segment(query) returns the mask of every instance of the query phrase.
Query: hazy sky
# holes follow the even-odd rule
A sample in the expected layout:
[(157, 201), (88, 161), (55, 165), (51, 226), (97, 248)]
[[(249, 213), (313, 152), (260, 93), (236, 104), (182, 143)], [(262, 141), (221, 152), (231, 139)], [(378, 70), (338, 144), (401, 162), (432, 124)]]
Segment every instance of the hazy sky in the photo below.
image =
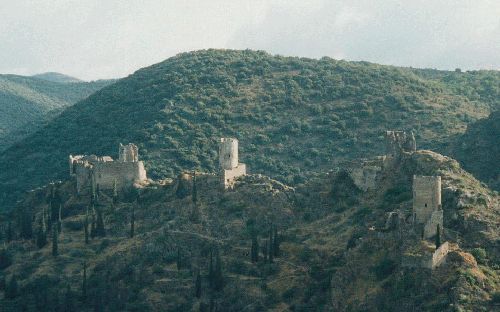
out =
[(385, 64), (446, 69), (500, 69), (500, 0), (344, 0), (247, 0), (207, 0), (201, 1), (179, 0), (0, 0), (0, 73), (32, 74), (50, 71), (57, 71), (87, 80), (125, 76), (140, 68), (163, 60), (180, 52), (209, 48), (260, 49), (276, 54), (313, 57), (330, 56), (337, 59), (363, 60)]

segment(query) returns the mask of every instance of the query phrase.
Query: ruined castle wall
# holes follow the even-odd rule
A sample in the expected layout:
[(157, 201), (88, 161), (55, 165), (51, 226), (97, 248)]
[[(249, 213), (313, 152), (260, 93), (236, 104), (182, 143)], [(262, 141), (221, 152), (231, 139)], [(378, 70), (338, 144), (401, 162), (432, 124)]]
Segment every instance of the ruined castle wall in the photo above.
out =
[(226, 170), (238, 167), (238, 140), (233, 138), (222, 138), (219, 147), (219, 163), (221, 168)]
[(424, 226), (424, 238), (430, 238), (437, 234), (437, 228), (438, 224), (442, 229), (443, 223), (443, 212), (442, 210), (432, 211), (431, 217), (428, 220)]
[(445, 242), (433, 253), (432, 258), (431, 268), (433, 268), (437, 267), (446, 261), (446, 257), (449, 252), (450, 247), (448, 242)]
[(116, 180), (117, 189), (131, 187), (135, 182), (147, 180), (143, 162), (116, 162), (98, 163), (94, 165), (94, 173), (95, 183), (99, 185), (100, 189), (112, 189)]
[(417, 224), (426, 224), (431, 217), (433, 212), (441, 209), (441, 176), (414, 176), (413, 181), (413, 212), (415, 220)]
[(240, 164), (236, 167), (231, 169), (222, 169), (222, 177), (221, 177), (225, 188), (231, 187), (234, 181), (234, 179), (240, 176), (246, 175), (246, 165), (244, 164)]
[(382, 171), (382, 167), (376, 166), (365, 166), (358, 168), (353, 168), (350, 173), (350, 175), (353, 180), (354, 184), (360, 189), (367, 192), (368, 189), (372, 189), (376, 188), (377, 184), (377, 180), (378, 174)]
[(75, 163), (72, 166), (72, 171), (76, 177), (77, 188), (77, 192), (80, 193), (85, 187), (90, 186), (91, 178), (91, 168), (83, 164)]

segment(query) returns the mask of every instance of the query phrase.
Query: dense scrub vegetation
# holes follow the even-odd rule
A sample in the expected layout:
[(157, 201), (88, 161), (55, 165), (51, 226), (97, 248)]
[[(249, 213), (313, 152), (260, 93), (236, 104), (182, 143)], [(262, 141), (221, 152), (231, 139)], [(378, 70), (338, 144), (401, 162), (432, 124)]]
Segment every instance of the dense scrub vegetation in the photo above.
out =
[(0, 199), (4, 204), (11, 203), (17, 193), (52, 180), (66, 178), (68, 154), (88, 153), (116, 155), (118, 142), (136, 142), (151, 178), (173, 177), (184, 170), (216, 171), (217, 138), (224, 136), (234, 136), (240, 140), (241, 161), (247, 163), (251, 172), (263, 173), (286, 183), (295, 185), (303, 182), (306, 177), (345, 159), (372, 155), (382, 150), (383, 131), (387, 129), (401, 129), (414, 130), (420, 147), (443, 150), (452, 135), (464, 132), (467, 124), (489, 114), (497, 99), (499, 76), (497, 72), (456, 73), (452, 72), (422, 71), (358, 62), (337, 61), (326, 57), (319, 60), (291, 57), (272, 56), (264, 52), (248, 51), (209, 50), (182, 54), (139, 71), (98, 92), (67, 110), (41, 130), (0, 155)]
[(53, 72), (52, 74), (42, 75), (38, 78), (13, 75), (0, 75), (0, 151), (29, 134), (34, 132), (59, 113), (65, 108), (77, 102), (112, 82), (113, 81), (76, 82), (68, 77), (62, 75), (56, 76)]
[(458, 159), (464, 165), (462, 166), (491, 187), (500, 191), (500, 168), (499, 164), (500, 160), (500, 111), (496, 111), (487, 118), (478, 121), (470, 125), (464, 135), (459, 136), (451, 150), (452, 155)]

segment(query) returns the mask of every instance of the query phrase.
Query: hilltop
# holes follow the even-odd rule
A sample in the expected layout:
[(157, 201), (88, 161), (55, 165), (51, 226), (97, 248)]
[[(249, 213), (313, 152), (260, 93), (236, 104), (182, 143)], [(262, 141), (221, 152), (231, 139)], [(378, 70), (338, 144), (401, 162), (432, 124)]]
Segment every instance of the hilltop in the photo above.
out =
[(39, 131), (0, 154), (0, 197), (5, 209), (10, 209), (18, 193), (67, 176), (67, 155), (87, 153), (113, 156), (118, 142), (140, 142), (139, 147), (151, 177), (155, 179), (173, 177), (186, 170), (214, 171), (216, 154), (210, 148), (218, 137), (231, 136), (241, 138), (243, 160), (253, 172), (265, 174), (286, 184), (299, 185), (306, 179), (344, 160), (381, 153), (384, 129), (403, 129), (414, 130), (421, 147), (443, 151), (454, 135), (463, 133), (469, 123), (487, 116), (497, 103), (499, 72), (464, 73), (423, 71), (359, 62), (338, 61), (329, 58), (315, 59), (275, 56), (260, 51), (207, 50), (180, 54), (165, 61), (140, 70), (70, 107)]
[(79, 101), (98, 90), (111, 83), (113, 81), (81, 82), (74, 82), (70, 83), (58, 81), (54, 81), (41, 77), (37, 78), (13, 75), (0, 75), (0, 151), (4, 150), (14, 143), (18, 141), (39, 129), (46, 123), (56, 116), (65, 108)]
[(44, 73), (33, 75), (32, 77), (39, 79), (55, 82), (62, 83), (70, 83), (83, 82), (83, 81), (77, 78), (55, 72), (46, 72), (48, 73)]
[[(364, 191), (357, 187), (348, 172), (333, 170), (308, 180), (296, 189), (262, 175), (249, 175), (238, 180), (233, 190), (223, 191), (220, 187), (220, 180), (212, 173), (184, 174), (176, 178), (153, 182), (145, 188), (115, 196), (110, 192), (76, 193), (75, 181), (68, 180), (41, 188), (26, 195), (15, 213), (10, 216), (11, 225), (4, 221), (5, 236), (7, 253), (1, 257), (12, 262), (1, 271), (7, 301), (0, 302), (2, 310), (30, 309), (55, 310), (59, 308), (87, 311), (103, 308), (113, 311), (135, 310), (182, 311), (265, 311), (399, 311), (403, 310), (426, 311), (492, 311), (500, 301), (500, 278), (498, 274), (498, 248), (500, 214), (499, 197), (462, 169), (455, 160), (430, 151), (421, 150), (411, 153), (404, 153), (400, 161), (392, 163), (382, 172), (375, 188)], [(405, 216), (411, 213), (411, 182), (413, 175), (441, 176), (444, 214), (443, 237), (451, 246), (445, 262), (433, 269), (405, 267), (403, 259), (408, 252), (416, 254), (434, 251), (436, 247), (430, 241), (405, 241), (405, 233), (412, 227), (405, 221), (397, 227), (387, 226), (392, 212), (399, 211)], [(61, 207), (61, 233), (58, 237), (58, 256), (51, 255), (52, 243), (37, 249), (34, 239), (46, 220), (57, 220), (57, 207)], [(96, 235), (85, 244), (84, 226), (87, 214), (92, 223), (91, 232), (97, 233), (99, 220), (103, 220), (106, 236)], [(252, 261), (252, 241), (258, 241), (258, 262)], [(26, 220), (33, 223), (32, 238), (21, 238), (28, 235)], [(15, 274), (18, 285), (17, 291), (12, 293), (11, 279)], [(263, 258), (276, 248), (276, 253), (272, 261)], [(278, 248), (270, 243), (278, 237)], [(362, 162), (356, 159), (354, 166), (362, 166)]]

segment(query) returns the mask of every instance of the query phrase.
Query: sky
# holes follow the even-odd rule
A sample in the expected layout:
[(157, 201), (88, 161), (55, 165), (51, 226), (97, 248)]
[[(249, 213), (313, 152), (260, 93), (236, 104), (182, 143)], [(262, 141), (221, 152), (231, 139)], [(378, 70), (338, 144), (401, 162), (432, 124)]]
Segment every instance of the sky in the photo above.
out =
[(382, 64), (452, 70), (459, 67), (463, 70), (486, 69), (500, 70), (500, 0), (267, 0), (176, 0), (0, 0), (0, 73), (28, 75), (45, 72), (56, 71), (86, 80), (124, 77), (138, 69), (164, 60), (181, 52), (212, 48), (265, 50), (273, 54), (319, 58), (323, 56), (354, 61), (363, 60)]

